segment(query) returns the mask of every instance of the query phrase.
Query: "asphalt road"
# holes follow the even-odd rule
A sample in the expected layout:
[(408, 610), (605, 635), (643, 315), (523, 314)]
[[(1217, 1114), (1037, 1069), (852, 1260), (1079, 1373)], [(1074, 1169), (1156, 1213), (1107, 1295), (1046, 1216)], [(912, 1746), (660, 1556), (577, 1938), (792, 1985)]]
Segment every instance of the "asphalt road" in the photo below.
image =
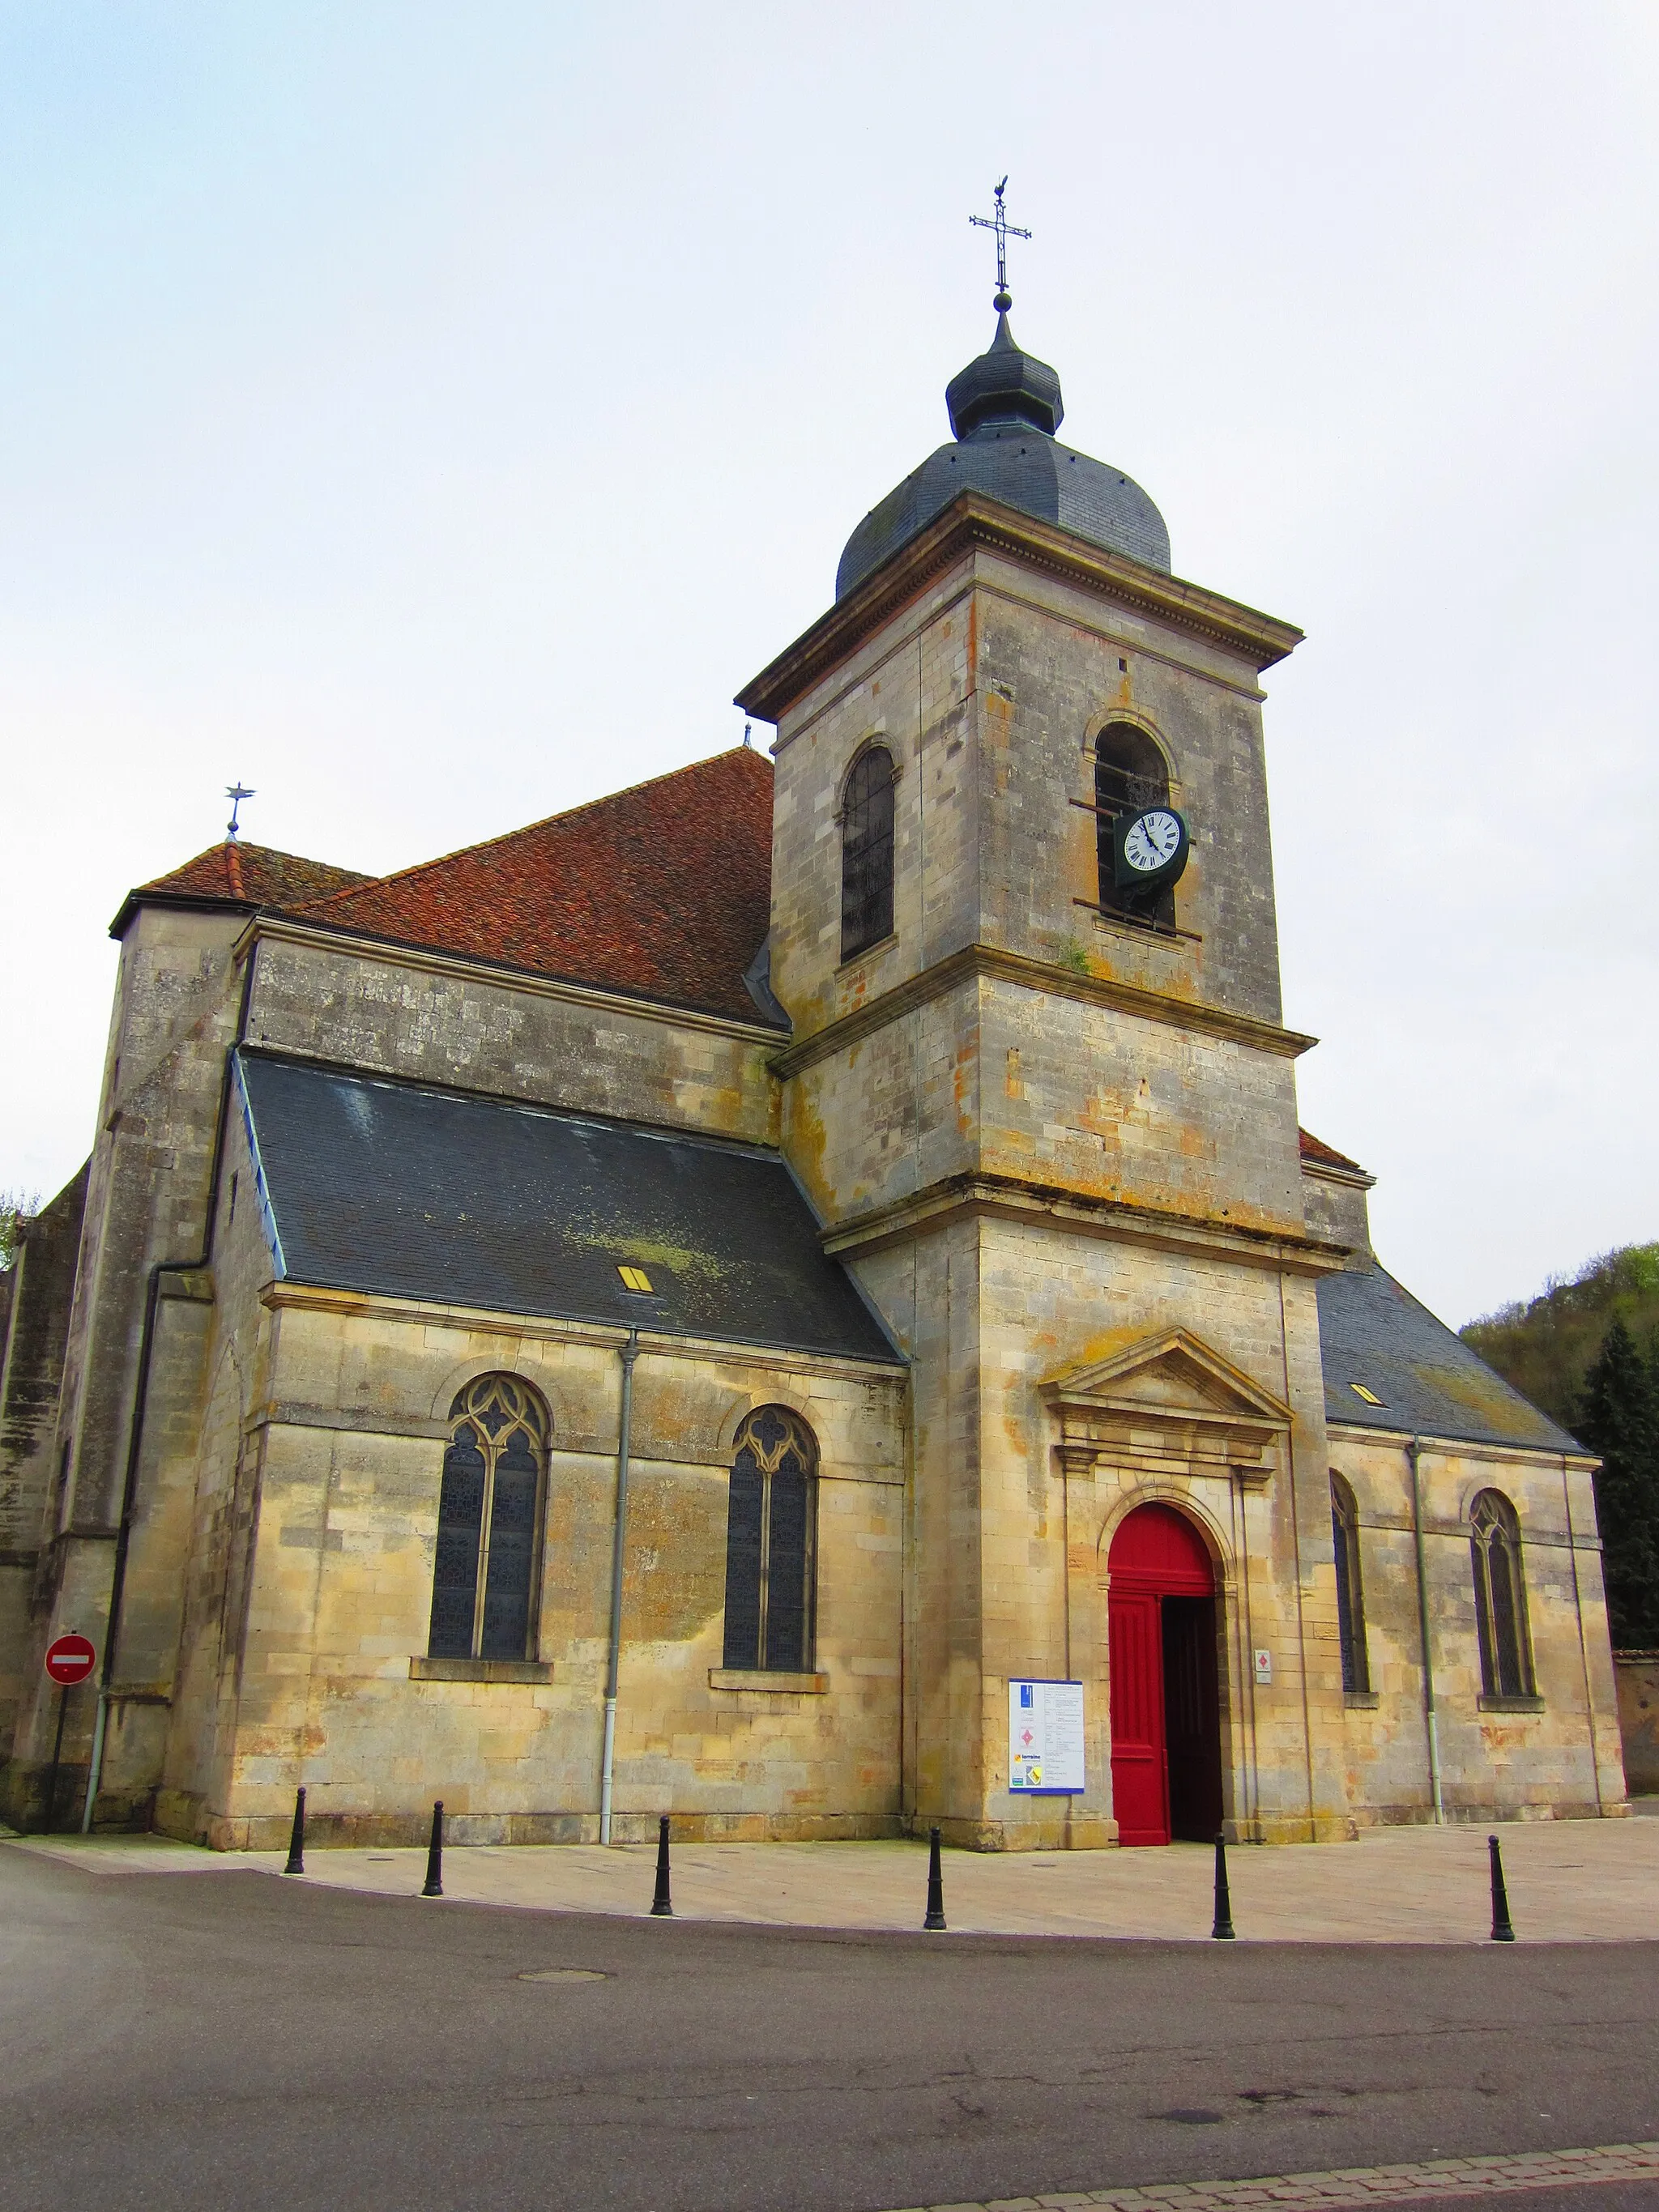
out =
[[(544, 1914), (330, 1891), (243, 1869), (168, 1875), (96, 1875), (0, 1846), (0, 2199), (7, 2207), (397, 2212), (465, 2207), (515, 2212), (854, 2212), (1029, 2193), (1659, 2138), (1659, 1946), (1411, 1948), (1130, 1944), (1060, 1939), (843, 1936)], [(1638, 2203), (1613, 2188), (1569, 2194), (1576, 2212)]]

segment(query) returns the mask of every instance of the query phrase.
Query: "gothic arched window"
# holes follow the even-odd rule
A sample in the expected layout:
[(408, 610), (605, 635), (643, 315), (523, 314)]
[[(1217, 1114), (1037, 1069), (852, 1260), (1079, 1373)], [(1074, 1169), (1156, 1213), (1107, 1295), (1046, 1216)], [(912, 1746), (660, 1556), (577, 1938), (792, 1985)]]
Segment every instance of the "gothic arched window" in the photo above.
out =
[(724, 1666), (731, 1669), (802, 1672), (811, 1666), (815, 1608), (816, 1443), (809, 1427), (788, 1408), (770, 1405), (749, 1414), (738, 1431), (730, 1481), (726, 1563)]
[(1352, 1490), (1343, 1477), (1333, 1470), (1330, 1475), (1331, 1504), (1335, 1563), (1338, 1623), (1344, 1692), (1369, 1692), (1370, 1687), (1358, 1533), (1358, 1505)]
[(535, 1392), (510, 1375), (494, 1373), (478, 1377), (458, 1394), (450, 1409), (453, 1433), (443, 1462), (428, 1644), (431, 1656), (524, 1660), (530, 1655), (539, 1510), (549, 1427), (545, 1409)]
[(890, 753), (880, 744), (872, 744), (857, 758), (843, 793), (842, 820), (842, 888), (841, 957), (844, 961), (891, 934), (894, 924), (894, 764)]
[(1519, 1522), (1514, 1507), (1501, 1493), (1489, 1489), (1480, 1493), (1472, 1510), (1473, 1565), (1483, 1691), (1487, 1697), (1528, 1697), (1532, 1692)]
[(1149, 896), (1120, 888), (1115, 881), (1113, 830), (1121, 813), (1135, 814), (1151, 806), (1169, 805), (1169, 769), (1160, 748), (1147, 732), (1130, 724), (1113, 724), (1101, 731), (1095, 745), (1095, 805), (1097, 819), (1098, 903), (1104, 911), (1173, 927), (1175, 916), (1174, 889), (1170, 885)]

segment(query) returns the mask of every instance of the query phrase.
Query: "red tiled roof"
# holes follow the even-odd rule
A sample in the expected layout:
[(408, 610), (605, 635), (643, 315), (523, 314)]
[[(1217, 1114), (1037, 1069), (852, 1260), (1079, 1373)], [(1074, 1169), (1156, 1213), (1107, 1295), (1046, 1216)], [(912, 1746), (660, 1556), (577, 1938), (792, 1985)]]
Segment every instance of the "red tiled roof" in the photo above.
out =
[(1303, 1159), (1363, 1175), (1368, 1173), (1357, 1162), (1326, 1144), (1304, 1129), (1298, 1129), (1300, 1155)]
[(374, 879), (361, 873), (251, 843), (228, 841), (208, 849), (179, 868), (131, 890), (111, 927), (111, 933), (119, 937), (142, 901), (219, 903), (244, 908), (283, 907), (313, 901)]
[(741, 978), (764, 940), (769, 923), (773, 769), (760, 753), (740, 747), (439, 860), (289, 909), (308, 921), (752, 1020), (762, 1018)]

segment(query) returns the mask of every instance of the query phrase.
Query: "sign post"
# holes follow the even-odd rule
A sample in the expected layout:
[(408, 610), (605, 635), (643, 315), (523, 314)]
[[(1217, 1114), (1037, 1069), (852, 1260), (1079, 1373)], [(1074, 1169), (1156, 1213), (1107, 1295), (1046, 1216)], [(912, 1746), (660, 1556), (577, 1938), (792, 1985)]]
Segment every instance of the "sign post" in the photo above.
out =
[(55, 1826), (58, 1791), (69, 1691), (90, 1677), (96, 1664), (97, 1652), (88, 1638), (72, 1632), (53, 1640), (45, 1654), (45, 1672), (60, 1687), (53, 1753), (46, 1795), (45, 1832), (51, 1832)]

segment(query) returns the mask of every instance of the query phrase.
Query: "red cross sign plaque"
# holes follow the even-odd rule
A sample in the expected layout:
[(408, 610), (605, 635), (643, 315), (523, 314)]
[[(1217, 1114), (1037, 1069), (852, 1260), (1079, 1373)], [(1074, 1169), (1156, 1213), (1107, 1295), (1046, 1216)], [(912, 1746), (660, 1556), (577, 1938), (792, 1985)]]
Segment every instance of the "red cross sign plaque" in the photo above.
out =
[(45, 1669), (50, 1678), (62, 1687), (74, 1686), (88, 1679), (96, 1663), (96, 1651), (89, 1639), (77, 1633), (68, 1633), (55, 1639), (45, 1654)]

